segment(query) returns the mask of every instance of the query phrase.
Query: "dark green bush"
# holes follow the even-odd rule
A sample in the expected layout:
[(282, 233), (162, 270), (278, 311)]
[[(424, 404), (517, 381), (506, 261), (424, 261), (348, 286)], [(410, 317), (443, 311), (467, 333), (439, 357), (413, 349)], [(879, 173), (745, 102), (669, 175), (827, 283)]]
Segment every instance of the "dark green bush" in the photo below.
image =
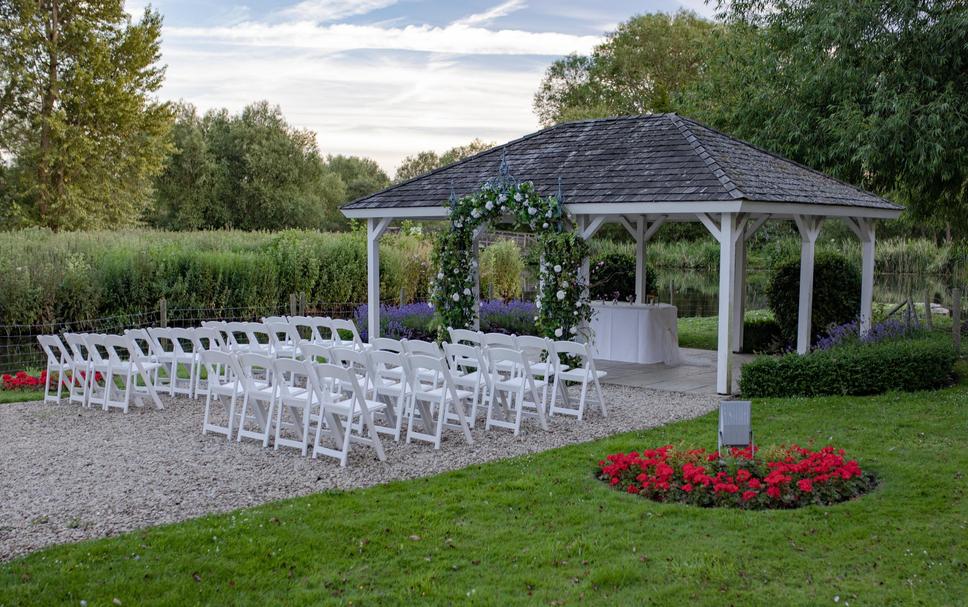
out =
[(780, 351), (783, 347), (784, 339), (779, 325), (774, 318), (747, 318), (744, 323), (743, 340), (743, 352), (750, 353), (764, 353)]
[[(614, 300), (625, 301), (634, 300), (635, 294), (635, 256), (620, 252), (610, 252), (590, 259), (590, 283), (589, 290), (591, 298), (595, 300)], [(647, 267), (646, 272), (646, 292), (651, 293), (655, 291), (654, 269)]]
[[(843, 256), (831, 252), (816, 255), (813, 285), (812, 343), (830, 326), (846, 323), (856, 318), (859, 312), (861, 283), (860, 271)], [(799, 305), (800, 262), (797, 258), (784, 261), (776, 265), (767, 288), (769, 304), (784, 337), (789, 341), (796, 340)]]
[(882, 393), (893, 390), (910, 391), (939, 388), (951, 384), (956, 355), (949, 339), (940, 335), (867, 344), (852, 344), (827, 350), (815, 351), (805, 355), (789, 354), (781, 357), (761, 356), (743, 366), (740, 379), (740, 390), (745, 397), (774, 397), (838, 395), (866, 395)]

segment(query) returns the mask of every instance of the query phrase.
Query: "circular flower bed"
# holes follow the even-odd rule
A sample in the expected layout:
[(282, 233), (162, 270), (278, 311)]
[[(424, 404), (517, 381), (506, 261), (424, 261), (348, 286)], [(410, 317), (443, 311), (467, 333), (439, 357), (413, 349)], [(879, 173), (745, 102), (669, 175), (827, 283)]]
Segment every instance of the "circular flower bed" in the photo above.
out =
[(708, 453), (703, 449), (685, 450), (668, 446), (637, 452), (611, 454), (599, 462), (598, 477), (617, 489), (659, 502), (674, 502), (706, 507), (732, 507), (748, 509), (795, 508), (813, 504), (827, 505), (845, 501), (869, 491), (875, 484), (874, 475), (862, 470), (856, 461), (844, 459), (844, 450), (828, 446), (815, 451), (794, 445), (756, 449), (731, 449), (728, 454)]

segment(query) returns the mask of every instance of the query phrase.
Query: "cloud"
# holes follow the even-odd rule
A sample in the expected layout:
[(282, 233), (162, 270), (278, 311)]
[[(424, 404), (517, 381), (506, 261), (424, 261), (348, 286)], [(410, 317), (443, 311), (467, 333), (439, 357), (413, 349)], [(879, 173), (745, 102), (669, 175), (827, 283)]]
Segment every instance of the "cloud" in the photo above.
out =
[(282, 10), (277, 13), (282, 17), (319, 22), (329, 22), (348, 17), (364, 14), (396, 4), (397, 0), (305, 0)]
[(166, 39), (186, 41), (193, 40), (199, 43), (210, 43), (214, 41), (239, 45), (336, 51), (375, 49), (455, 54), (510, 55), (534, 55), (557, 56), (574, 52), (587, 53), (602, 39), (598, 36), (582, 36), (552, 32), (527, 32), (519, 30), (493, 30), (456, 24), (443, 27), (425, 25), (400, 27), (338, 23), (325, 25), (306, 21), (275, 24), (249, 22), (227, 27), (202, 28), (194, 27), (171, 27), (166, 29)]
[(480, 25), (484, 25), (496, 19), (503, 17), (526, 7), (524, 0), (508, 0), (483, 12), (470, 15), (454, 22), (454, 25), (471, 26)]

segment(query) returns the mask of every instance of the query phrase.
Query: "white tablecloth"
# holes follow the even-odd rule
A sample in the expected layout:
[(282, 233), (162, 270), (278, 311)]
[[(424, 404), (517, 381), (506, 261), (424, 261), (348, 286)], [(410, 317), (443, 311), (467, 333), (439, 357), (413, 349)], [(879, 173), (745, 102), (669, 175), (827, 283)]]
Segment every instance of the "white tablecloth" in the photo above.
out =
[(680, 364), (677, 330), (677, 308), (669, 304), (638, 304), (603, 302), (592, 302), (593, 315), (591, 326), (594, 333), (594, 352), (597, 359), (648, 364), (663, 363), (671, 366)]

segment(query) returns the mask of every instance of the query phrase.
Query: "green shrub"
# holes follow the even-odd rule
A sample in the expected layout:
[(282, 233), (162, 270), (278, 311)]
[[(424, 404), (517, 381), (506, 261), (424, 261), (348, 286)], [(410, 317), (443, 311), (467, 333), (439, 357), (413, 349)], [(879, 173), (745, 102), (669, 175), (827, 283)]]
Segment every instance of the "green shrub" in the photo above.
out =
[(480, 285), (482, 297), (494, 299), (510, 300), (520, 298), (522, 291), (521, 277), (525, 267), (524, 261), (520, 249), (515, 242), (508, 240), (499, 240), (484, 248), (480, 256)]
[(773, 317), (756, 317), (754, 318), (746, 318), (744, 322), (743, 341), (743, 352), (750, 353), (762, 353), (775, 352), (781, 350), (783, 346), (783, 337), (779, 325)]
[[(842, 324), (856, 318), (859, 312), (861, 281), (859, 269), (850, 264), (845, 257), (832, 253), (822, 253), (815, 258), (811, 342), (823, 333), (829, 326)], [(785, 339), (792, 341), (796, 339), (799, 306), (800, 263), (798, 258), (785, 260), (775, 266), (767, 288), (767, 295), (770, 307)]]
[(761, 356), (743, 366), (740, 379), (741, 393), (747, 397), (774, 397), (838, 395), (870, 395), (894, 390), (909, 391), (939, 388), (950, 384), (953, 377), (956, 355), (949, 339), (941, 336), (928, 336), (919, 338), (888, 341), (870, 344), (852, 344), (827, 350), (815, 351), (805, 355), (789, 354), (781, 357)]

